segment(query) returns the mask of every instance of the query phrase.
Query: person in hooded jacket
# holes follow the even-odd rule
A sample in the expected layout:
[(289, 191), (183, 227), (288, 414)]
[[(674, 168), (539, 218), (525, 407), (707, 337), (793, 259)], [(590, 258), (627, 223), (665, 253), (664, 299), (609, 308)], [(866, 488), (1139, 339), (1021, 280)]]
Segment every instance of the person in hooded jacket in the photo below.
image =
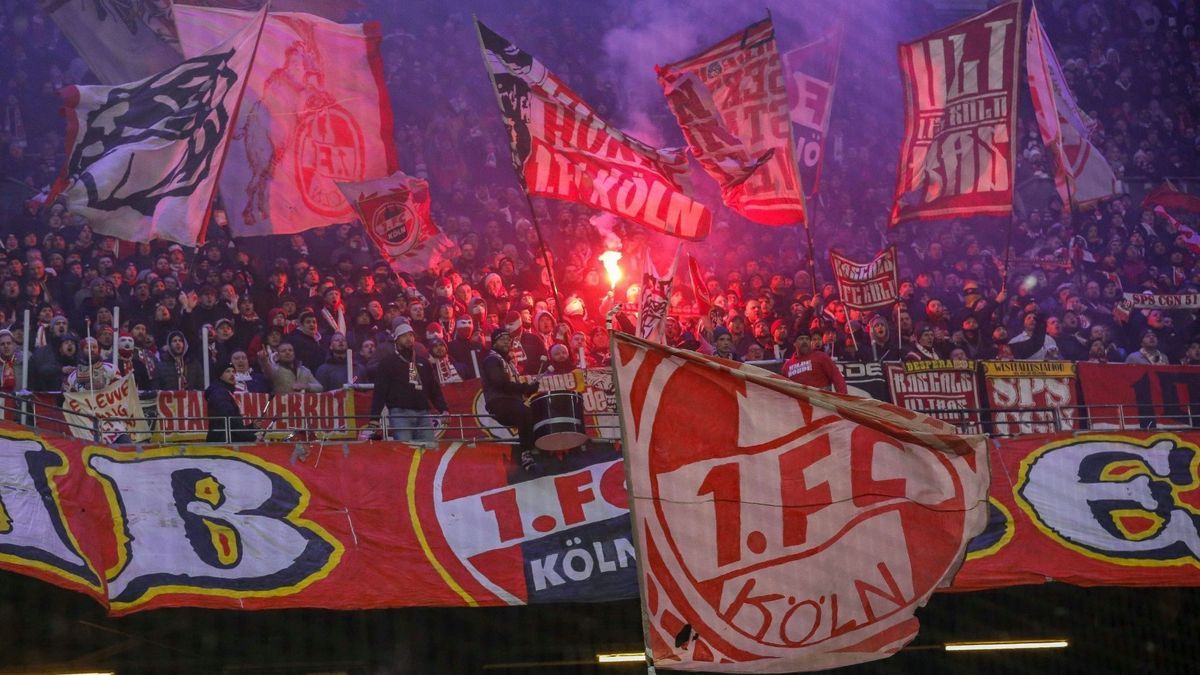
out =
[(155, 389), (171, 391), (186, 390), (200, 390), (203, 386), (203, 372), (201, 364), (189, 356), (189, 344), (182, 331), (172, 331), (168, 336), (160, 354), (160, 361), (156, 374)]
[(218, 365), (218, 377), (205, 391), (205, 397), (209, 427), (206, 437), (207, 443), (233, 443), (254, 442), (256, 434), (255, 430), (244, 421), (243, 414), (233, 394), (236, 387), (236, 371), (232, 362), (225, 362)]

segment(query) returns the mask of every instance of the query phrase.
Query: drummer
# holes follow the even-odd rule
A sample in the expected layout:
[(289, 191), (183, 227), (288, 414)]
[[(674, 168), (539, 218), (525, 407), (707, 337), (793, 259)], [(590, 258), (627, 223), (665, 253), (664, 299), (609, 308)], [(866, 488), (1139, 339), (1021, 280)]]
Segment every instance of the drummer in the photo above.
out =
[(535, 464), (532, 413), (524, 398), (538, 391), (537, 381), (522, 381), (511, 358), (512, 336), (505, 327), (494, 329), (491, 338), (491, 349), (484, 358), (481, 368), (482, 389), (486, 410), (498, 423), (518, 429), (520, 465), (527, 470), (534, 470)]

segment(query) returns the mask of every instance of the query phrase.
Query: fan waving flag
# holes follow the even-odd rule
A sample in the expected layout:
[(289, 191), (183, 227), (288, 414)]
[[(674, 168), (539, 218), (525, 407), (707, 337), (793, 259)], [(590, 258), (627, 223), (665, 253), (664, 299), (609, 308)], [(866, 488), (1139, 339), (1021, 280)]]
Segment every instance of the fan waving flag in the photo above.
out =
[(770, 225), (790, 225), (806, 223), (805, 203), (796, 164), (789, 117), (788, 95), (771, 19), (753, 24), (698, 55), (657, 69), (659, 83), (693, 153), (708, 173), (720, 183), (723, 202), (753, 222)]
[(899, 59), (905, 99), (905, 129), (890, 225), (894, 226), (911, 220), (1011, 214), (1012, 209), (1015, 132), (1021, 15), (1019, 2), (1009, 2), (899, 47)]
[[(383, 178), (397, 170), (390, 104), (384, 86), (383, 62), (379, 51), (381, 34), (377, 23), (342, 25), (309, 14), (270, 13), (235, 128), (235, 135), (220, 183), (231, 232), (236, 236), (287, 234), (352, 220), (355, 212), (335, 183)], [(245, 24), (251, 14), (232, 10), (176, 5), (174, 11), (184, 53), (190, 55), (205, 50)]]
[(656, 149), (627, 135), (607, 123), (567, 85), (533, 57), (476, 20), (485, 65), (491, 77), (510, 140), (514, 169), (528, 194), (576, 202), (614, 214), (654, 230), (688, 240), (703, 240), (711, 229), (712, 212), (683, 192), (681, 183), (688, 170), (685, 152), (680, 149)]
[(1087, 207), (1117, 194), (1117, 180), (1111, 167), (1090, 140), (1094, 122), (1078, 105), (1069, 89), (1060, 64), (1044, 31), (1034, 5), (1030, 15), (1026, 43), (1027, 77), (1041, 137), (1054, 158), (1055, 184), (1064, 205)]
[(643, 621), (648, 652), (656, 668), (726, 672), (776, 673), (831, 668), (887, 657), (914, 638), (919, 626), (914, 614), (937, 588), (947, 586), (964, 558), (968, 541), (985, 529), (989, 478), (985, 436), (959, 436), (951, 425), (885, 403), (809, 388), (759, 369), (663, 346), (620, 333), (613, 335), (613, 357), (636, 543), (642, 576)]
[(223, 161), (229, 146), (234, 122), (255, 56), (266, 14), (264, 9), (211, 49), (187, 59), (172, 68), (137, 82), (115, 86), (72, 86), (63, 90), (67, 123), (67, 163), (54, 188), (53, 196), (64, 195), (71, 211), (87, 218), (95, 231), (132, 242), (159, 238), (193, 246), (201, 239)]
[(437, 268), (454, 253), (455, 245), (434, 223), (431, 216), (431, 203), (428, 182), (398, 172), (385, 178), (357, 183), (339, 183), (338, 187), (357, 212), (369, 236), (397, 272), (419, 273)]

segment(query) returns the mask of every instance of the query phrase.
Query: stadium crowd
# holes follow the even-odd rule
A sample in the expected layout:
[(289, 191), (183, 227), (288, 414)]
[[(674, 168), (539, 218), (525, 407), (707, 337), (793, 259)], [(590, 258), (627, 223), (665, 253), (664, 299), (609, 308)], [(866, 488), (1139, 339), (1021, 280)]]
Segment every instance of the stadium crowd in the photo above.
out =
[[(636, 284), (610, 288), (597, 255), (619, 242), (631, 280), (647, 250), (662, 262), (675, 250), (675, 243), (571, 203), (534, 200), (562, 303), (558, 307), (524, 196), (515, 182), (491, 90), (463, 83), (461, 73), (483, 74), (476, 49), (426, 50), (426, 40), (466, 30), (470, 15), (456, 14), (426, 31), (389, 33), (384, 44), (404, 169), (431, 180), (435, 220), (458, 243), (458, 255), (433, 271), (396, 275), (354, 223), (289, 236), (237, 242), (215, 224), (205, 245), (195, 250), (158, 242), (121, 242), (98, 234), (61, 204), (47, 204), (0, 223), (0, 390), (13, 392), (27, 368), (30, 390), (49, 391), (102, 386), (118, 374), (133, 373), (140, 390), (203, 388), (203, 358), (219, 373), (230, 364), (238, 389), (276, 393), (330, 390), (375, 379), (386, 356), (409, 342), (442, 383), (476, 377), (497, 328), (512, 336), (513, 361), (523, 374), (608, 364), (604, 315), (615, 299), (635, 301)], [(801, 232), (751, 225), (720, 208), (711, 245), (692, 248), (704, 277), (695, 289), (682, 263), (669, 301), (668, 344), (741, 360), (790, 359), (798, 344), (840, 360), (963, 359), (1057, 359), (1107, 362), (1200, 363), (1200, 327), (1194, 310), (1122, 310), (1122, 292), (1200, 293), (1200, 254), (1179, 237), (1176, 222), (1126, 196), (1066, 214), (1052, 187), (1053, 168), (1028, 110), (1019, 124), (1018, 179), (1025, 182), (1011, 225), (989, 218), (886, 228), (893, 183), (896, 139), (860, 138), (852, 129), (879, 127), (880, 110), (848, 106), (836, 109), (819, 198), (811, 201), (817, 252), (834, 248), (863, 261), (891, 243), (900, 252), (901, 302), (895, 310), (863, 315), (839, 301), (825, 257), (819, 253), (813, 280)], [(1096, 121), (1095, 142), (1124, 182), (1200, 175), (1200, 19), (1197, 1), (1111, 0), (1082, 3), (1040, 2), (1045, 23), (1081, 104)], [(0, 87), (0, 178), (41, 190), (62, 165), (63, 131), (55, 91), (65, 84), (93, 82), (86, 67), (49, 19), (24, 3), (0, 2), (0, 49), (8, 63)], [(539, 56), (605, 114), (625, 106), (616, 83), (592, 72), (563, 38), (604, 30), (544, 9), (526, 8)], [(24, 310), (32, 314), (29, 354), (22, 353)], [(854, 95), (854, 72), (842, 71), (846, 97)], [(208, 331), (209, 354), (201, 354), (202, 332)], [(403, 90), (424, 90), (425, 97), (399, 96)], [(1194, 217), (1183, 212), (1169, 215), (1194, 225)]]

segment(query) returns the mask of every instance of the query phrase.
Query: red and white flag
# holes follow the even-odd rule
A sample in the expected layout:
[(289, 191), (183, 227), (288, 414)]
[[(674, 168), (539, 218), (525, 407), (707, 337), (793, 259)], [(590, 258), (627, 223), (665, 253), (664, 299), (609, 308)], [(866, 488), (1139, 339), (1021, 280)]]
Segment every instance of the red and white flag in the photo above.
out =
[(939, 588), (948, 585), (963, 560), (968, 541), (986, 527), (989, 475), (985, 436), (959, 436), (951, 425), (885, 403), (810, 388), (758, 369), (615, 333), (613, 357), (630, 487), (633, 528), (643, 577), (641, 590), (648, 652), (656, 668), (726, 672), (776, 673), (833, 668), (890, 656), (915, 637), (919, 624), (913, 613)]
[(1200, 213), (1200, 196), (1182, 192), (1170, 181), (1166, 181), (1158, 186), (1145, 196), (1142, 202), (1142, 208), (1147, 209), (1156, 207), (1177, 209), (1193, 213)]
[(1060, 64), (1044, 31), (1034, 5), (1030, 15), (1026, 39), (1026, 67), (1031, 96), (1042, 140), (1054, 158), (1055, 184), (1064, 205), (1087, 207), (1103, 199), (1115, 196), (1118, 192), (1117, 180), (1111, 167), (1089, 139), (1095, 123), (1078, 105), (1069, 89)]
[[(384, 73), (380, 50), (381, 34), (377, 23), (342, 25), (306, 13), (272, 13), (268, 18), (235, 129), (235, 136), (220, 183), (231, 232), (236, 236), (285, 234), (352, 220), (355, 213), (335, 183), (356, 182), (387, 176), (397, 170), (390, 104), (384, 85)], [(240, 11), (175, 5), (174, 11), (185, 55), (202, 51), (243, 25), (250, 15)]]
[(682, 248), (682, 241), (676, 251), (670, 267), (665, 275), (659, 273), (654, 264), (648, 248), (644, 250), (643, 278), (639, 297), (638, 326), (638, 333), (641, 338), (661, 343), (665, 337), (664, 331), (666, 318), (669, 308), (672, 289)]
[(769, 225), (790, 225), (806, 223), (805, 201), (796, 164), (789, 117), (788, 94), (772, 22), (768, 18), (745, 28), (696, 56), (657, 69), (659, 83), (691, 149), (707, 172), (720, 183), (723, 202), (751, 221)]
[(54, 186), (50, 201), (63, 194), (72, 212), (87, 217), (94, 231), (129, 241), (146, 241), (159, 238), (192, 246), (202, 239), (221, 168), (230, 148), (238, 107), (246, 88), (266, 14), (264, 9), (209, 49), (148, 78), (116, 86), (71, 86), (62, 90), (67, 128), (67, 162)]
[(612, 127), (562, 81), (535, 58), (477, 21), (484, 61), (494, 87), (509, 136), (514, 168), (528, 194), (575, 202), (622, 217), (659, 232), (689, 240), (703, 240), (711, 229), (712, 214), (706, 207), (683, 192), (683, 182), (688, 171), (686, 155), (682, 149), (656, 149)]
[(817, 193), (824, 152), (824, 144), (830, 117), (845, 26), (839, 23), (827, 33), (809, 43), (783, 54), (785, 67), (792, 86), (789, 90), (789, 105), (799, 173), (805, 194), (810, 197)]
[(416, 274), (432, 269), (437, 269), (454, 254), (456, 246), (453, 241), (438, 228), (431, 217), (431, 200), (427, 181), (397, 172), (389, 177), (358, 183), (339, 183), (338, 187), (357, 212), (368, 235), (396, 271)]
[(890, 306), (899, 299), (898, 290), (899, 286), (896, 250), (894, 246), (886, 249), (866, 263), (859, 263), (841, 254), (831, 250), (830, 257), (840, 299), (851, 309), (867, 310)]
[(711, 309), (713, 302), (708, 290), (707, 280), (704, 274), (700, 269), (698, 261), (690, 254), (688, 254), (689, 273), (696, 302), (699, 307), (701, 312), (707, 314)]
[(1012, 210), (1014, 166), (1013, 140), (1015, 133), (1021, 12), (1019, 2), (1009, 2), (899, 47), (899, 61), (904, 88), (906, 121), (893, 208), (890, 221), (891, 226), (912, 220), (1010, 214)]

